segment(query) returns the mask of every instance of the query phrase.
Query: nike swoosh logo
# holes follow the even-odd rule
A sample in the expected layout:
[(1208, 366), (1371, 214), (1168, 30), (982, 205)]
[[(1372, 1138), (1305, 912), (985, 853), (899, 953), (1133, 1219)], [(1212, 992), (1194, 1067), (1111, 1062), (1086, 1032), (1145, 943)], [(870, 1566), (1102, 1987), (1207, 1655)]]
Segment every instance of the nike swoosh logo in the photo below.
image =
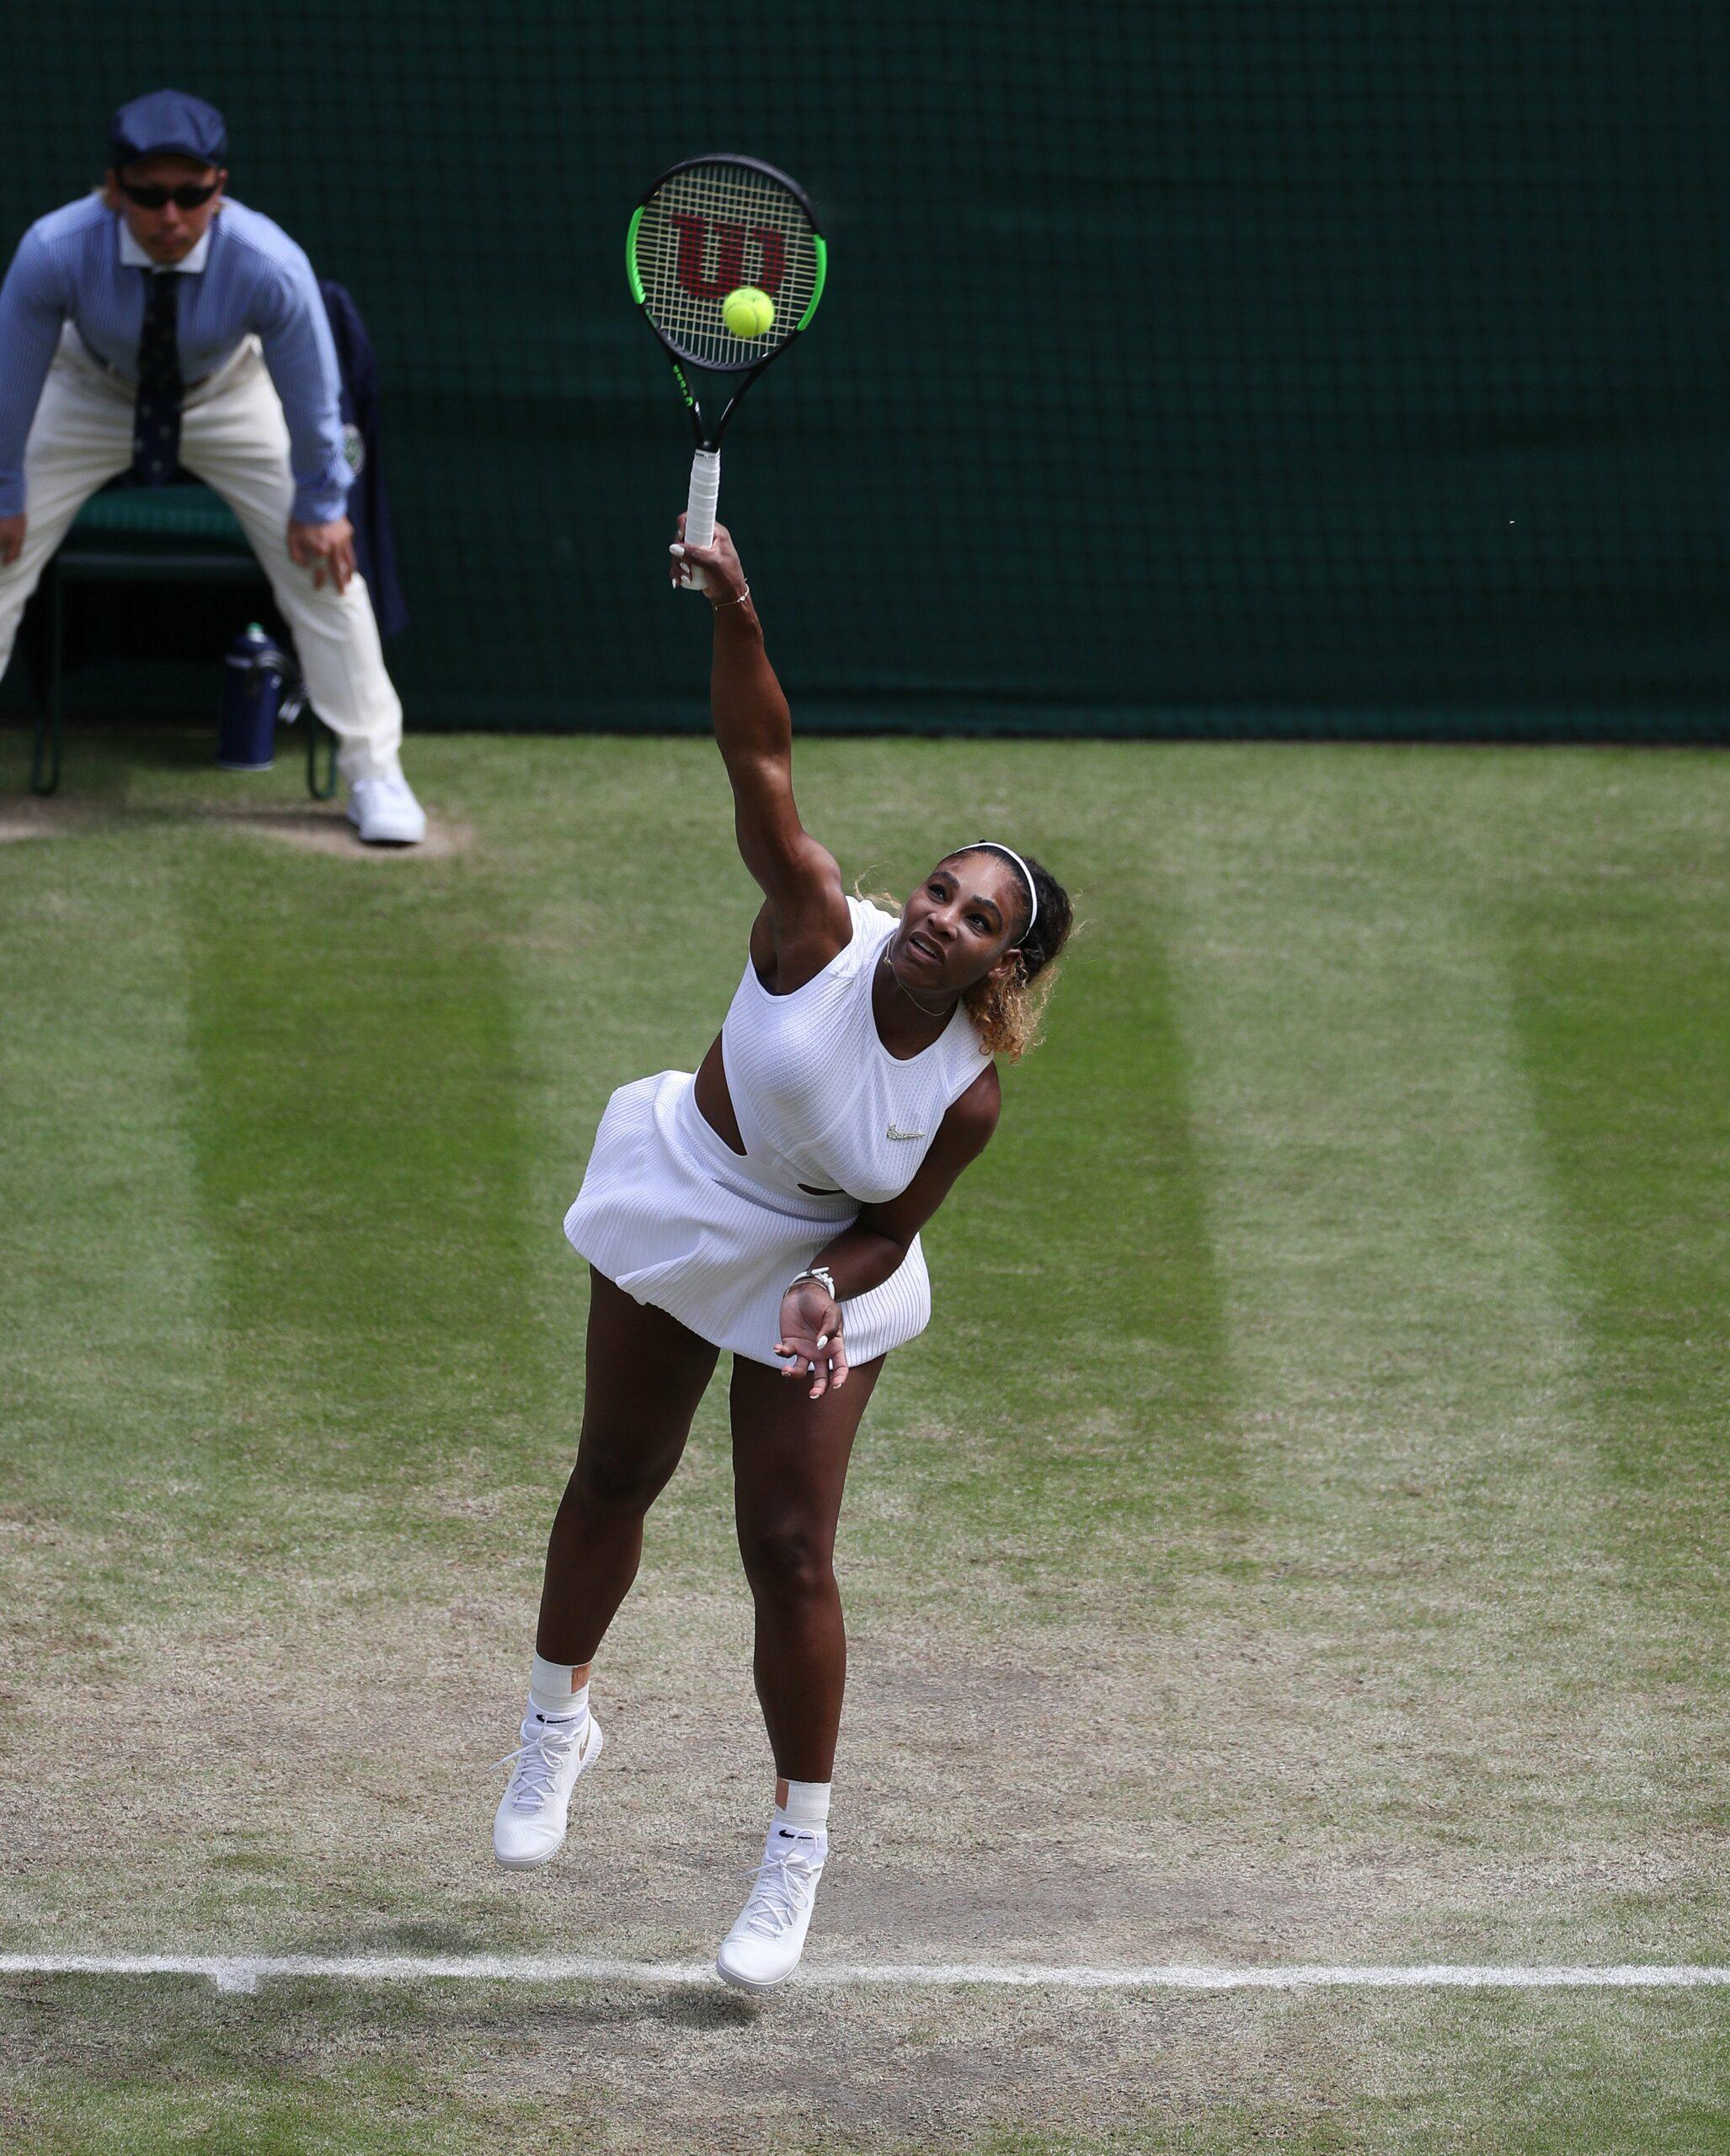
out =
[(886, 1135), (891, 1141), (910, 1141), (922, 1139), (926, 1135), (926, 1132), (905, 1130), (890, 1123), (887, 1129)]

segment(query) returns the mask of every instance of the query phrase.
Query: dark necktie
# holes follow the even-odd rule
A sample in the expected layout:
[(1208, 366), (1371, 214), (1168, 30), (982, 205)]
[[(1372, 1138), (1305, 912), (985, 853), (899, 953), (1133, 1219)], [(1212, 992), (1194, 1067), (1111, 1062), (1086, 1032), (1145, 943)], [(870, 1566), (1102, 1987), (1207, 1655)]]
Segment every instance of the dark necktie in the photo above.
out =
[(179, 275), (171, 271), (148, 273), (144, 316), (137, 355), (137, 386), (133, 435), (133, 468), (146, 484), (166, 485), (178, 466), (183, 384), (179, 369), (176, 326)]

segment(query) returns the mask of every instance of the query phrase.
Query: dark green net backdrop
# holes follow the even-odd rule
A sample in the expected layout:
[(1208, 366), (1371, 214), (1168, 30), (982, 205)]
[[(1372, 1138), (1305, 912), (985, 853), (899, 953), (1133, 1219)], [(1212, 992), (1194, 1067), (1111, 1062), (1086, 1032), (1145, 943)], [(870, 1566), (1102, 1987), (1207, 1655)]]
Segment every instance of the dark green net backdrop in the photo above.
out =
[(753, 390), (727, 442), (723, 493), (802, 724), (1041, 730), (1723, 738), (1729, 666), (1730, 14), (1719, 0), (1161, 0), (1161, 5), (828, 0), (709, 8), (430, 0), (257, 6), (57, 0), (6, 11), (0, 217), (8, 237), (95, 176), (106, 111), (125, 96), (169, 82), (212, 98), (230, 117), (234, 193), (275, 217), (357, 298), (380, 346), (403, 569), (415, 622), (390, 654), (414, 726), (637, 728), (704, 724), (702, 604), (663, 588), (662, 552), (684, 488), (691, 440), (664, 361), (625, 297), (622, 237), (632, 201), (663, 163), (709, 147), (749, 149), (805, 180), (831, 237), (830, 286), (812, 333)]

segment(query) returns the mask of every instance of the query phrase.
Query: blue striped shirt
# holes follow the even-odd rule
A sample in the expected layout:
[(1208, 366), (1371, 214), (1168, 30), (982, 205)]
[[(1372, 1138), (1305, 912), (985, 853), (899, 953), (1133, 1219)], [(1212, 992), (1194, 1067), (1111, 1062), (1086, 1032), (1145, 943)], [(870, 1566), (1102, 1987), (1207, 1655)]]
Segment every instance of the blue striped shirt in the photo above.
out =
[[(192, 274), (200, 249), (182, 266), (177, 340), (183, 381), (191, 385), (222, 366), (248, 333), (256, 333), (286, 416), (295, 488), (293, 516), (305, 522), (328, 522), (342, 515), (352, 476), (343, 453), (339, 365), (318, 284), (304, 252), (270, 219), (231, 200), (222, 205), (200, 246), (203, 268)], [(123, 221), (93, 194), (40, 218), (26, 231), (0, 290), (0, 515), (27, 510), (23, 467), (24, 446), (64, 323), (71, 319), (87, 348), (125, 380), (134, 381), (149, 270), (122, 259)]]

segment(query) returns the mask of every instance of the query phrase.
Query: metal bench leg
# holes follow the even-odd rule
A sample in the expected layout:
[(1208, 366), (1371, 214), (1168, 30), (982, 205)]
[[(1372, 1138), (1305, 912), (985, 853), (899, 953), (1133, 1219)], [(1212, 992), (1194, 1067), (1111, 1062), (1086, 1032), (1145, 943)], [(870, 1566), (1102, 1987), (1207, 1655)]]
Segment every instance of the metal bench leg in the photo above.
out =
[[(307, 712), (307, 780), (309, 794), (316, 800), (327, 801), (334, 797), (338, 784), (337, 736), (308, 707)], [(323, 755), (324, 771), (321, 780), (320, 774), (321, 748)]]
[(50, 569), (50, 669), (49, 702), (46, 712), (38, 707), (33, 738), (30, 782), (32, 793), (47, 797), (58, 788), (61, 769), (63, 733), (63, 680), (64, 633), (62, 579)]

